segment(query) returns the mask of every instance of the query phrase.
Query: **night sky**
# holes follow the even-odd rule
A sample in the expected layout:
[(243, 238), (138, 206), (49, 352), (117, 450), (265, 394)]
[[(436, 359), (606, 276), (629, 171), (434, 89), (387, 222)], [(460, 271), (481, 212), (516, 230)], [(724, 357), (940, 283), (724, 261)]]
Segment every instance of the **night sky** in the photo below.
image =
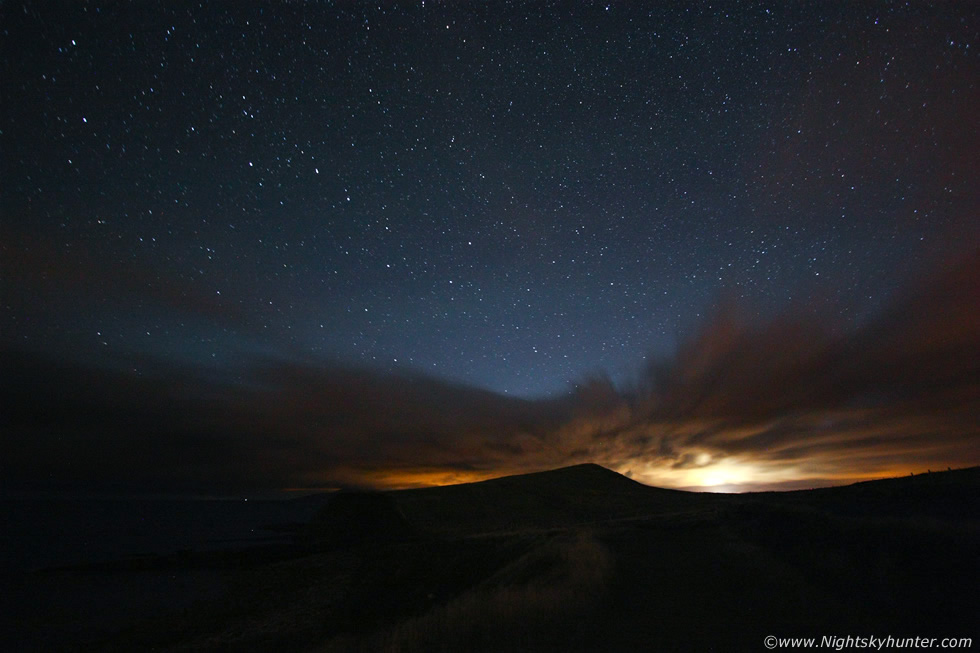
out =
[(801, 487), (980, 463), (979, 141), (980, 6), (975, 3), (347, 3), (7, 3), (0, 4), (0, 330), (3, 361), (3, 482), (10, 488), (220, 492), (347, 485), (400, 486), (449, 482), (594, 460), (651, 484), (722, 489)]

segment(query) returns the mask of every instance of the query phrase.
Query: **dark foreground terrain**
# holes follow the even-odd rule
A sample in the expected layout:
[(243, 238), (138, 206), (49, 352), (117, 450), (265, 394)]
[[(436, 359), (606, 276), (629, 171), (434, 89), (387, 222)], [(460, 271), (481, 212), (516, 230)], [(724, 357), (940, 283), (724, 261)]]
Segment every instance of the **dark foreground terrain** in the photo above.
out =
[(764, 636), (891, 636), (970, 637), (980, 647), (976, 615), (980, 614), (980, 467), (820, 490), (739, 495), (700, 494), (649, 488), (596, 465), (580, 466), (459, 486), (376, 494), (337, 493), (288, 502), (290, 514), (312, 516), (310, 523), (287, 528), (289, 536), (257, 546), (199, 549), (40, 570), (3, 572), (3, 648), (7, 650), (310, 651), (764, 651)]

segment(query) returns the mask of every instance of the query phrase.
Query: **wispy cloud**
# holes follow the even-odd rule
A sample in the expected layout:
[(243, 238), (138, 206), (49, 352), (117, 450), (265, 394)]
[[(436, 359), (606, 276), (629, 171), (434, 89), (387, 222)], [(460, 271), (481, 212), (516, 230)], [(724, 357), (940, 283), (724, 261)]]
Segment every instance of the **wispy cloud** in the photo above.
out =
[(724, 307), (670, 360), (651, 365), (638, 386), (624, 391), (600, 376), (583, 381), (573, 393), (547, 402), (516, 399), (422, 375), (383, 373), (326, 362), (249, 355), (224, 372), (158, 359), (98, 364), (57, 361), (11, 347), (3, 354), (2, 415), (4, 482), (10, 487), (64, 487), (204, 491), (361, 485), (392, 487), (450, 483), (586, 461), (603, 463), (645, 482), (670, 486), (733, 489), (796, 487), (980, 463), (980, 285), (980, 257), (974, 252), (897, 296), (887, 311), (859, 328), (844, 331), (804, 310), (761, 324), (742, 319), (734, 306)]

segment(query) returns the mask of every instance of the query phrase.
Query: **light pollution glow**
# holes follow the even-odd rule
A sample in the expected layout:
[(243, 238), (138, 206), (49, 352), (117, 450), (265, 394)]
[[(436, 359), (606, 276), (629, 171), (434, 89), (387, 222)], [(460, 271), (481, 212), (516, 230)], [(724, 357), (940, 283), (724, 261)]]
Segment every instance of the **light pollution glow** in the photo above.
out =
[(3, 404), (10, 407), (0, 453), (12, 472), (8, 482), (27, 486), (41, 478), (88, 486), (108, 481), (115, 487), (187, 488), (212, 490), (350, 487), (401, 488), (461, 483), (588, 462), (600, 464), (647, 484), (672, 488), (738, 491), (807, 488), (980, 464), (980, 303), (980, 255), (975, 253), (904, 293), (878, 318), (851, 332), (833, 331), (807, 315), (748, 326), (724, 312), (714, 318), (670, 360), (650, 367), (637, 387), (622, 389), (603, 376), (585, 380), (565, 396), (544, 400), (517, 399), (421, 375), (396, 375), (295, 360), (262, 359), (237, 370), (234, 381), (215, 380), (195, 369), (162, 366), (155, 374), (132, 375), (131, 368), (94, 368), (7, 354)]

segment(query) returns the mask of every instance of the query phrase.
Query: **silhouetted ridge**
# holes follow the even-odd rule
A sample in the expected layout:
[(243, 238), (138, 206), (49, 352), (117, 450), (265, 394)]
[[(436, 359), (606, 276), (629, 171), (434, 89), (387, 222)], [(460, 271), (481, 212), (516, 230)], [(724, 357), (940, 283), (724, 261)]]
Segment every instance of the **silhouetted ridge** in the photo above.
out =
[(479, 482), (488, 484), (499, 483), (519, 483), (543, 481), (560, 482), (617, 482), (632, 485), (643, 485), (619, 473), (594, 463), (584, 463), (575, 465), (537, 472), (506, 476)]
[(378, 492), (350, 491), (341, 491), (331, 495), (327, 502), (316, 514), (308, 529), (307, 534), (311, 544), (319, 548), (356, 544), (369, 541), (374, 542), (395, 540), (411, 535), (414, 531), (390, 495)]
[(646, 486), (597, 464), (582, 464), (553, 470), (504, 477), (460, 485), (391, 492), (409, 522), (431, 532), (454, 533), (471, 533), (553, 528), (654, 514), (686, 508), (701, 500), (697, 494)]
[(971, 520), (980, 520), (980, 466), (962, 469), (924, 473), (909, 476), (861, 482), (846, 486), (777, 494), (771, 498), (786, 502), (801, 503), (832, 512), (864, 517), (892, 517), (896, 518), (925, 517), (936, 519)]

